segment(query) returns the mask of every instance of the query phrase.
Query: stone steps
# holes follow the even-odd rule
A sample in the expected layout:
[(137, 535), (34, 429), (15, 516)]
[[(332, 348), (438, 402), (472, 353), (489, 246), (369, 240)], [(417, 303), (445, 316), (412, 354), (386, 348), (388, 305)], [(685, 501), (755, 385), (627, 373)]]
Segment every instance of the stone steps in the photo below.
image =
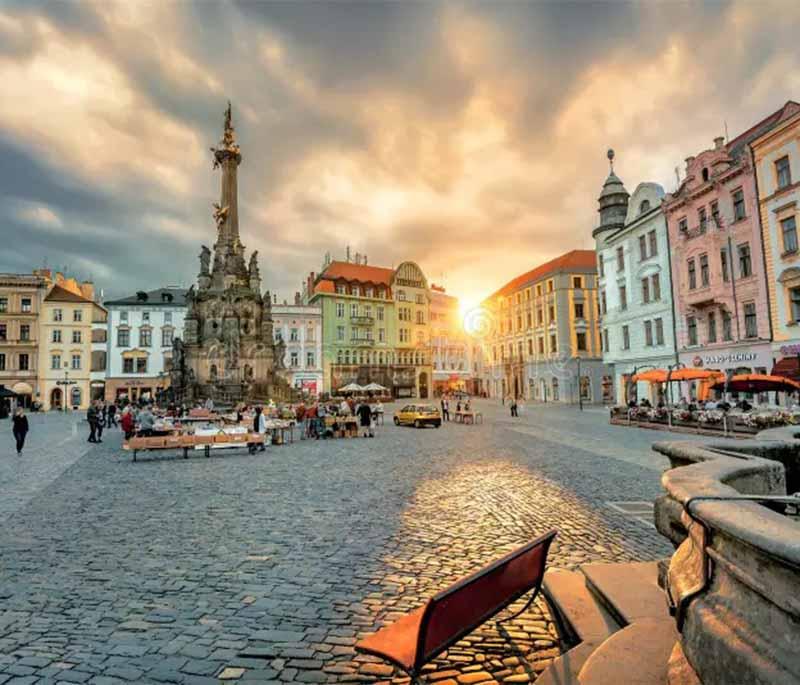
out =
[(543, 584), (543, 591), (563, 641), (572, 647), (552, 663), (536, 681), (542, 685), (608, 685), (622, 683), (659, 685), (666, 682), (667, 666), (671, 651), (678, 638), (673, 621), (669, 616), (665, 597), (658, 585), (658, 562), (619, 564), (592, 564), (584, 566), (578, 572), (562, 571), (547, 572)]

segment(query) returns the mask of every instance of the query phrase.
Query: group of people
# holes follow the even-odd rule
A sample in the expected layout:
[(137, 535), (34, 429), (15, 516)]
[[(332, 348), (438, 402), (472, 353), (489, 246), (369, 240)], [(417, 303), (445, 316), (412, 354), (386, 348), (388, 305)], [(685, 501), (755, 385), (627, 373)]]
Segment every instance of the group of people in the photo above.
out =
[[(316, 402), (305, 410), (303, 424), (298, 420), (298, 424), (308, 437), (317, 439), (334, 437), (335, 433), (343, 428), (343, 423), (337, 420), (356, 416), (362, 436), (370, 438), (374, 437), (378, 418), (383, 416), (384, 411), (383, 404), (378, 400), (371, 403), (366, 397), (358, 398), (351, 397), (327, 402)], [(326, 420), (329, 416), (334, 418), (329, 426)]]
[[(708, 410), (715, 410), (728, 411), (732, 409), (739, 409), (746, 412), (751, 410), (754, 406), (745, 398), (741, 399), (732, 404), (726, 400), (719, 400), (709, 399), (705, 401), (700, 400), (696, 401), (683, 397), (675, 404), (675, 408), (689, 411)], [(635, 399), (631, 399), (628, 404), (628, 408), (652, 408), (653, 406), (649, 399), (645, 398), (641, 398), (638, 403)], [(661, 410), (666, 407), (663, 398), (659, 398), (656, 407)]]
[[(448, 394), (443, 394), (440, 401), (442, 418), (443, 421), (450, 421), (450, 405), (451, 399)], [(471, 401), (469, 397), (467, 397), (462, 406), (462, 402), (461, 397), (457, 397), (455, 410), (457, 414), (463, 411), (470, 412), (472, 408), (471, 405)]]
[(117, 406), (113, 402), (109, 403), (102, 400), (92, 401), (87, 412), (87, 421), (89, 424), (90, 434), (87, 442), (96, 443), (101, 443), (103, 430), (104, 428), (118, 425), (116, 417), (117, 413)]

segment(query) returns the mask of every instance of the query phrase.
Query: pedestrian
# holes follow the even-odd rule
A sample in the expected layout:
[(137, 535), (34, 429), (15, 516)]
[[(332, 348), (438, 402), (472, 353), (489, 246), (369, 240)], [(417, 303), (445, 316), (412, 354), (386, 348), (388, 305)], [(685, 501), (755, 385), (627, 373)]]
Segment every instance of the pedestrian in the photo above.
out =
[(106, 420), (106, 411), (105, 406), (103, 402), (97, 402), (97, 442), (100, 443), (102, 442), (102, 435)]
[(130, 406), (128, 406), (123, 410), (120, 424), (123, 431), (125, 440), (129, 440), (134, 435), (135, 424), (133, 412)]
[(117, 408), (116, 404), (112, 402), (108, 407), (108, 426), (110, 427), (112, 426), (117, 427), (117, 421), (116, 417), (117, 413)]
[(443, 395), (441, 400), (442, 418), (445, 422), (450, 420), (449, 415), (449, 401), (447, 395)]
[(359, 422), (363, 430), (363, 437), (374, 437), (374, 434), (372, 424), (372, 411), (369, 405), (366, 401), (363, 401), (358, 407), (356, 412), (359, 418)]
[(306, 409), (305, 405), (302, 401), (296, 408), (295, 413), (295, 417), (296, 421), (299, 431), (301, 440), (305, 439), (306, 425)]
[(100, 407), (100, 422), (101, 434), (102, 432), (102, 428), (107, 426), (108, 414), (108, 408), (105, 401), (100, 401), (99, 405)]
[(263, 440), (259, 443), (251, 443), (249, 446), (250, 453), (253, 454), (257, 451), (265, 451), (266, 433), (266, 418), (262, 406), (255, 407), (255, 412), (253, 420), (253, 432), (264, 436)]
[(29, 428), (27, 417), (25, 416), (23, 408), (19, 407), (13, 417), (12, 421), (13, 429), (13, 433), (16, 443), (17, 454), (21, 455)]
[(87, 422), (89, 423), (90, 433), (88, 440), (89, 443), (97, 443), (97, 425), (98, 421), (97, 408), (94, 402), (92, 402), (87, 411)]
[(138, 434), (144, 436), (152, 436), (155, 422), (155, 419), (150, 409), (149, 405), (145, 405), (145, 407), (140, 411), (138, 415), (139, 429)]

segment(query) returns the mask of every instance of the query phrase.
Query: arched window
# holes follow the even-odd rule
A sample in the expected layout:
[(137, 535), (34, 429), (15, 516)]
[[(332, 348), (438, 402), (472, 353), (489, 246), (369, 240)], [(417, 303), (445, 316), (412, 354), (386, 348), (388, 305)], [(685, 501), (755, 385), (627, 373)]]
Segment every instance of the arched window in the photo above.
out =
[(74, 408), (80, 406), (81, 402), (81, 392), (80, 388), (76, 387), (72, 387), (71, 392), (71, 404)]
[(343, 362), (343, 354), (342, 350), (339, 350), (337, 353), (337, 364), (341, 365)]
[(651, 205), (650, 204), (649, 200), (645, 199), (640, 204), (639, 209), (639, 213), (641, 214), (645, 213), (650, 210)]
[(708, 181), (709, 179), (709, 173), (708, 168), (703, 168), (702, 171), (702, 178), (704, 182)]
[(350, 364), (350, 352), (351, 351), (347, 350), (345, 352), (345, 364)]
[(559, 382), (557, 377), (552, 377), (552, 397), (553, 401), (559, 401)]

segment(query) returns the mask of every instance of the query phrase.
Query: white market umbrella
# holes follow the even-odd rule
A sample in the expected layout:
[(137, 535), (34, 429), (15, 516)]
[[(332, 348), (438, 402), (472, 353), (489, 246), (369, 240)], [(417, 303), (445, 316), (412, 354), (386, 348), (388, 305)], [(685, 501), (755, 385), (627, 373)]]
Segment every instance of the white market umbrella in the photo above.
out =
[(351, 383), (343, 387), (338, 389), (338, 392), (359, 392), (365, 389), (361, 386), (355, 383)]
[(372, 382), (367, 385), (363, 387), (363, 390), (370, 391), (383, 391), (387, 390), (387, 388), (375, 382)]

